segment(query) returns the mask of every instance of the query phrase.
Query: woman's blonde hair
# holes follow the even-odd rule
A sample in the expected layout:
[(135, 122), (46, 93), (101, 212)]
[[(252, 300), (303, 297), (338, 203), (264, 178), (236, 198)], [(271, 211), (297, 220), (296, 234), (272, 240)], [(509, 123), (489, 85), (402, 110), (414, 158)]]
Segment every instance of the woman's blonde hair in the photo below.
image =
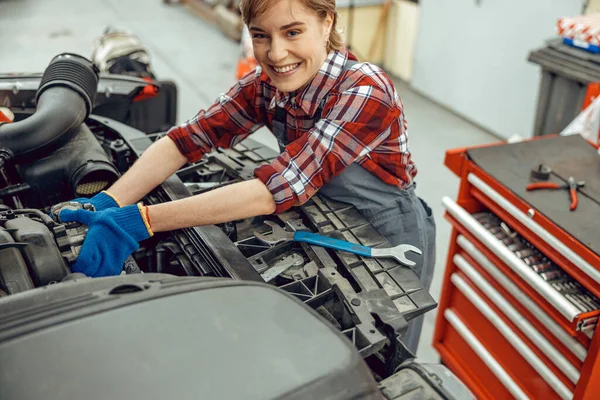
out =
[[(314, 10), (321, 18), (325, 18), (328, 15), (332, 15), (333, 21), (329, 37), (327, 43), (327, 52), (334, 50), (341, 50), (344, 45), (342, 38), (336, 27), (338, 16), (336, 9), (335, 0), (297, 0), (302, 4), (309, 9)], [(273, 2), (278, 0), (241, 0), (240, 4), (240, 8), (243, 22), (248, 26), (253, 18), (264, 13)]]

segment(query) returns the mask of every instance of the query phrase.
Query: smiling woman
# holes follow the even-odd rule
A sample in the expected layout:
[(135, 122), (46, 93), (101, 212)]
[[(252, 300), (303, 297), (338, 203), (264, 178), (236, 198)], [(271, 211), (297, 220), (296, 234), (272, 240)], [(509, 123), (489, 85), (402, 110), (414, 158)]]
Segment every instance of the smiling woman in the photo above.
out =
[[(261, 127), (266, 125), (277, 138), (282, 153), (269, 164), (256, 167), (253, 180), (233, 184), (180, 200), (144, 207), (127, 208), (127, 214), (103, 212), (96, 220), (121, 226), (123, 234), (113, 245), (122, 246), (135, 240), (131, 225), (154, 232), (225, 222), (266, 214), (279, 213), (306, 202), (317, 193), (336, 201), (351, 204), (386, 238), (390, 245), (409, 244), (422, 250), (417, 256), (410, 255), (425, 289), (429, 290), (435, 262), (435, 224), (429, 206), (415, 194), (416, 167), (408, 147), (408, 134), (403, 105), (390, 78), (376, 65), (359, 61), (344, 46), (336, 29), (337, 14), (334, 0), (241, 0), (242, 16), (251, 34), (254, 54), (259, 65), (244, 76), (206, 110), (201, 110), (184, 124), (171, 128), (165, 137), (153, 143), (140, 158), (107, 192), (123, 206), (136, 202), (187, 162), (193, 163), (217, 148), (233, 147)], [(412, 320), (403, 341), (413, 353), (417, 347), (422, 319)], [(94, 253), (93, 248), (102, 246), (104, 239), (88, 240), (84, 243), (78, 262), (88, 262), (85, 255)]]
[(284, 92), (290, 92), (300, 89), (313, 78), (327, 57), (328, 53), (342, 48), (341, 38), (336, 29), (337, 15), (334, 1), (314, 0), (297, 1), (293, 0), (258, 0), (241, 2), (242, 18), (249, 28), (252, 39), (256, 59), (278, 89)]

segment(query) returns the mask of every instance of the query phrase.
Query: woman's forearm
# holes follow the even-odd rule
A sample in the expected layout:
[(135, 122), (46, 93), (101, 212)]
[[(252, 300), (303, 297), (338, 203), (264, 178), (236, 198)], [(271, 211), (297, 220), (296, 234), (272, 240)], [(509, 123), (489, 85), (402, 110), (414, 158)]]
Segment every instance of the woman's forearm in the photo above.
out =
[(138, 201), (157, 186), (162, 183), (170, 176), (183, 166), (187, 161), (186, 157), (182, 155), (173, 141), (168, 137), (163, 137), (151, 145), (123, 176), (107, 190), (112, 195), (120, 202), (122, 206), (132, 204)]
[(276, 206), (272, 195), (266, 186), (258, 178), (250, 181), (242, 182), (226, 186), (198, 195), (184, 199), (151, 206), (147, 210), (153, 232), (167, 231), (187, 227), (215, 224), (261, 215), (272, 214)]

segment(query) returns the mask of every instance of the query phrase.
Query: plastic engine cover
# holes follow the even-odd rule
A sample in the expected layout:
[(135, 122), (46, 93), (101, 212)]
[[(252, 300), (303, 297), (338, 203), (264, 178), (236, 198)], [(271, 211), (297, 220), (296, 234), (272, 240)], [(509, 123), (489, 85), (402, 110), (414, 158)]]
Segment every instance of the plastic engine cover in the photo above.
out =
[(5, 222), (5, 228), (14, 230), (12, 234), (15, 241), (28, 244), (22, 248), (22, 255), (31, 273), (31, 276), (36, 286), (42, 286), (59, 281), (67, 275), (69, 271), (56, 245), (53, 235), (45, 225), (29, 218), (16, 218)]
[[(167, 278), (146, 274), (65, 282), (23, 293), (0, 304), (0, 315), (20, 313), (25, 316), (20, 324), (13, 320), (7, 327), (0, 320), (0, 385), (5, 398), (84, 399), (126, 398), (131, 399), (244, 399), (305, 398), (352, 399), (379, 398), (376, 384), (364, 362), (348, 341), (313, 311), (278, 289), (262, 284), (252, 284), (221, 279), (191, 278)], [(52, 312), (53, 306), (59, 307), (72, 299), (70, 310), (57, 315)], [(87, 296), (79, 295), (92, 287)]]
[[(33, 283), (29, 275), (26, 264), (18, 248), (14, 247), (5, 247), (0, 250), (0, 289), (4, 291), (8, 294), (12, 294), (31, 289), (34, 287)], [(9, 246), (15, 243), (9, 232), (0, 226), (0, 245)]]

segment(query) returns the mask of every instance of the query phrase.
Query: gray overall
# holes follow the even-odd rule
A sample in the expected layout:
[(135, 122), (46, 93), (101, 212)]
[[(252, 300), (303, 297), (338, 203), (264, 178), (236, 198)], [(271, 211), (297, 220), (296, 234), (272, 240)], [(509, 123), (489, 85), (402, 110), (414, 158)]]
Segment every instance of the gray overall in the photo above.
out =
[[(409, 258), (416, 262), (414, 269), (425, 289), (429, 290), (433, 274), (435, 262), (435, 239), (436, 231), (433, 213), (427, 204), (415, 194), (416, 183), (404, 190), (387, 184), (371, 174), (359, 165), (353, 163), (332, 180), (320, 189), (319, 193), (332, 199), (354, 205), (361, 213), (393, 246), (401, 244), (411, 244), (422, 250), (422, 255), (410, 254)], [(278, 141), (282, 152), (287, 144), (286, 113), (285, 109), (277, 106), (272, 130)], [(416, 354), (423, 321), (422, 315), (410, 322), (406, 333), (402, 341), (412, 353)], [(322, 109), (321, 105), (316, 113), (315, 121), (319, 119)], [(349, 68), (349, 59), (344, 69)]]

